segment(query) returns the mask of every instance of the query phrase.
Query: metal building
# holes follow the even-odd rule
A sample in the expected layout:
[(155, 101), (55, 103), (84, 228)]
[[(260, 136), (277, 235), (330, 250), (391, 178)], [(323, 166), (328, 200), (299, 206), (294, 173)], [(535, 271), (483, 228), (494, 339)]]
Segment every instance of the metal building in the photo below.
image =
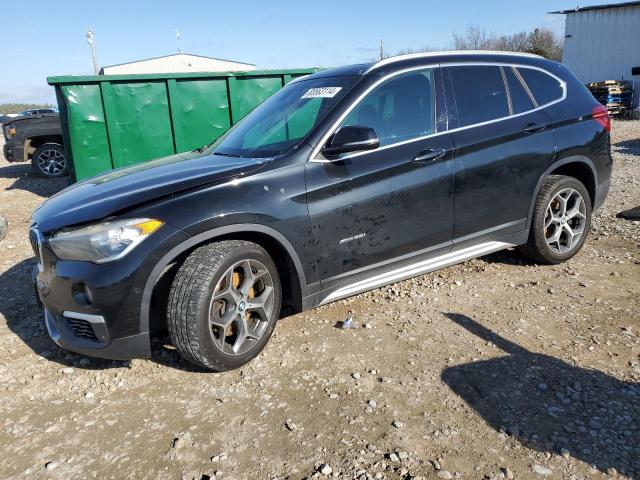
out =
[(583, 83), (588, 83), (609, 80), (626, 80), (634, 82), (634, 105), (638, 107), (640, 96), (640, 0), (621, 3), (597, 5), (550, 13), (566, 15), (563, 61)]
[(175, 54), (104, 67), (100, 70), (100, 74), (108, 75), (115, 74), (142, 74), (165, 73), (208, 72), (222, 72), (245, 71), (255, 70), (256, 66), (252, 64), (185, 53)]

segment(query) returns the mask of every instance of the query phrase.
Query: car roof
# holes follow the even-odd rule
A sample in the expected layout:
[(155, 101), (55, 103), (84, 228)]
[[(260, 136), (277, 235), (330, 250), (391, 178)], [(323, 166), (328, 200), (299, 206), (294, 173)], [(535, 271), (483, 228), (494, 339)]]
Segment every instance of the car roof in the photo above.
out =
[(356, 75), (365, 75), (375, 72), (382, 72), (386, 73), (423, 64), (461, 62), (500, 62), (536, 65), (540, 66), (550, 61), (538, 55), (526, 53), (499, 51), (469, 50), (458, 50), (454, 51), (438, 51), (399, 55), (385, 58), (376, 62), (364, 63), (344, 66), (320, 71), (308, 77), (318, 78), (325, 77)]
[(536, 59), (542, 59), (543, 57), (534, 54), (519, 52), (481, 50), (455, 50), (453, 51), (435, 51), (401, 55), (385, 58), (371, 65), (365, 73), (390, 65), (400, 64), (417, 60), (427, 60), (435, 62), (466, 61), (509, 61), (515, 59), (519, 61), (523, 59), (529, 60)]

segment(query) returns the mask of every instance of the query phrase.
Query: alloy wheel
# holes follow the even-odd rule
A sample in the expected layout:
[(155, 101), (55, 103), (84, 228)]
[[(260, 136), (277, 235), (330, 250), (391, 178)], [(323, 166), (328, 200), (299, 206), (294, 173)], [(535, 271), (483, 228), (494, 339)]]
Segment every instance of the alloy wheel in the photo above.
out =
[(567, 188), (562, 190), (553, 196), (546, 209), (544, 223), (546, 243), (553, 252), (561, 254), (565, 254), (571, 251), (579, 242), (585, 232), (586, 216), (586, 208), (585, 201), (579, 192), (571, 188)]
[(217, 348), (222, 352), (229, 355), (240, 355), (251, 349), (262, 337), (266, 330), (273, 312), (274, 302), (274, 293), (273, 280), (267, 268), (259, 261), (252, 259), (247, 259), (236, 263), (227, 270), (218, 282), (211, 298), (209, 310), (209, 319), (211, 335)]
[(39, 153), (37, 160), (37, 164), (41, 171), (48, 175), (53, 176), (58, 175), (64, 171), (66, 164), (65, 156), (57, 150), (53, 149), (46, 149)]

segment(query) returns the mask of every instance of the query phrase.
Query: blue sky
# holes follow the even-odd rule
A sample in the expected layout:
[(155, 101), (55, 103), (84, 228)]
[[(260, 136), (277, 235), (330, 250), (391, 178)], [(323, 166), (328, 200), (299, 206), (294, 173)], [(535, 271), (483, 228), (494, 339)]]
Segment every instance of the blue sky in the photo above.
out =
[[(98, 63), (108, 65), (173, 53), (177, 50), (174, 30), (178, 29), (182, 35), (181, 48), (186, 52), (253, 63), (263, 68), (320, 66), (325, 67), (368, 61), (376, 56), (381, 38), (389, 54), (394, 54), (401, 50), (426, 46), (445, 47), (450, 46), (453, 31), (463, 32), (468, 24), (474, 24), (496, 33), (510, 33), (543, 25), (562, 34), (565, 16), (547, 15), (551, 10), (574, 8), (577, 0), (537, 1), (460, 0), (456, 1), (400, 0), (370, 0), (363, 2), (352, 0), (309, 2), (290, 0), (235, 1), (151, 0), (112, 0), (96, 2), (84, 0), (1, 0), (4, 23), (1, 28), (3, 43), (0, 65), (0, 102), (54, 102), (53, 89), (46, 84), (46, 76), (66, 74), (90, 74), (92, 70), (90, 51), (84, 35), (87, 26), (95, 31)], [(585, 2), (581, 6), (604, 2)]]

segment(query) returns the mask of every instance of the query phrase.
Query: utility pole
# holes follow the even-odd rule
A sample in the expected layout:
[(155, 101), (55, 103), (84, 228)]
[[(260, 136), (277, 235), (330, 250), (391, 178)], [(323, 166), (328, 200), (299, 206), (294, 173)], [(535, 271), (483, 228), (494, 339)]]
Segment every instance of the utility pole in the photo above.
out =
[(93, 32), (91, 28), (87, 28), (86, 33), (86, 37), (91, 49), (94, 71), (95, 75), (99, 75), (99, 70), (96, 57), (95, 44), (95, 37)]
[(177, 52), (182, 54), (180, 44), (181, 37), (180, 32), (176, 29), (175, 28), (175, 33), (177, 40)]
[(380, 60), (384, 59), (384, 44), (382, 38), (380, 41)]

